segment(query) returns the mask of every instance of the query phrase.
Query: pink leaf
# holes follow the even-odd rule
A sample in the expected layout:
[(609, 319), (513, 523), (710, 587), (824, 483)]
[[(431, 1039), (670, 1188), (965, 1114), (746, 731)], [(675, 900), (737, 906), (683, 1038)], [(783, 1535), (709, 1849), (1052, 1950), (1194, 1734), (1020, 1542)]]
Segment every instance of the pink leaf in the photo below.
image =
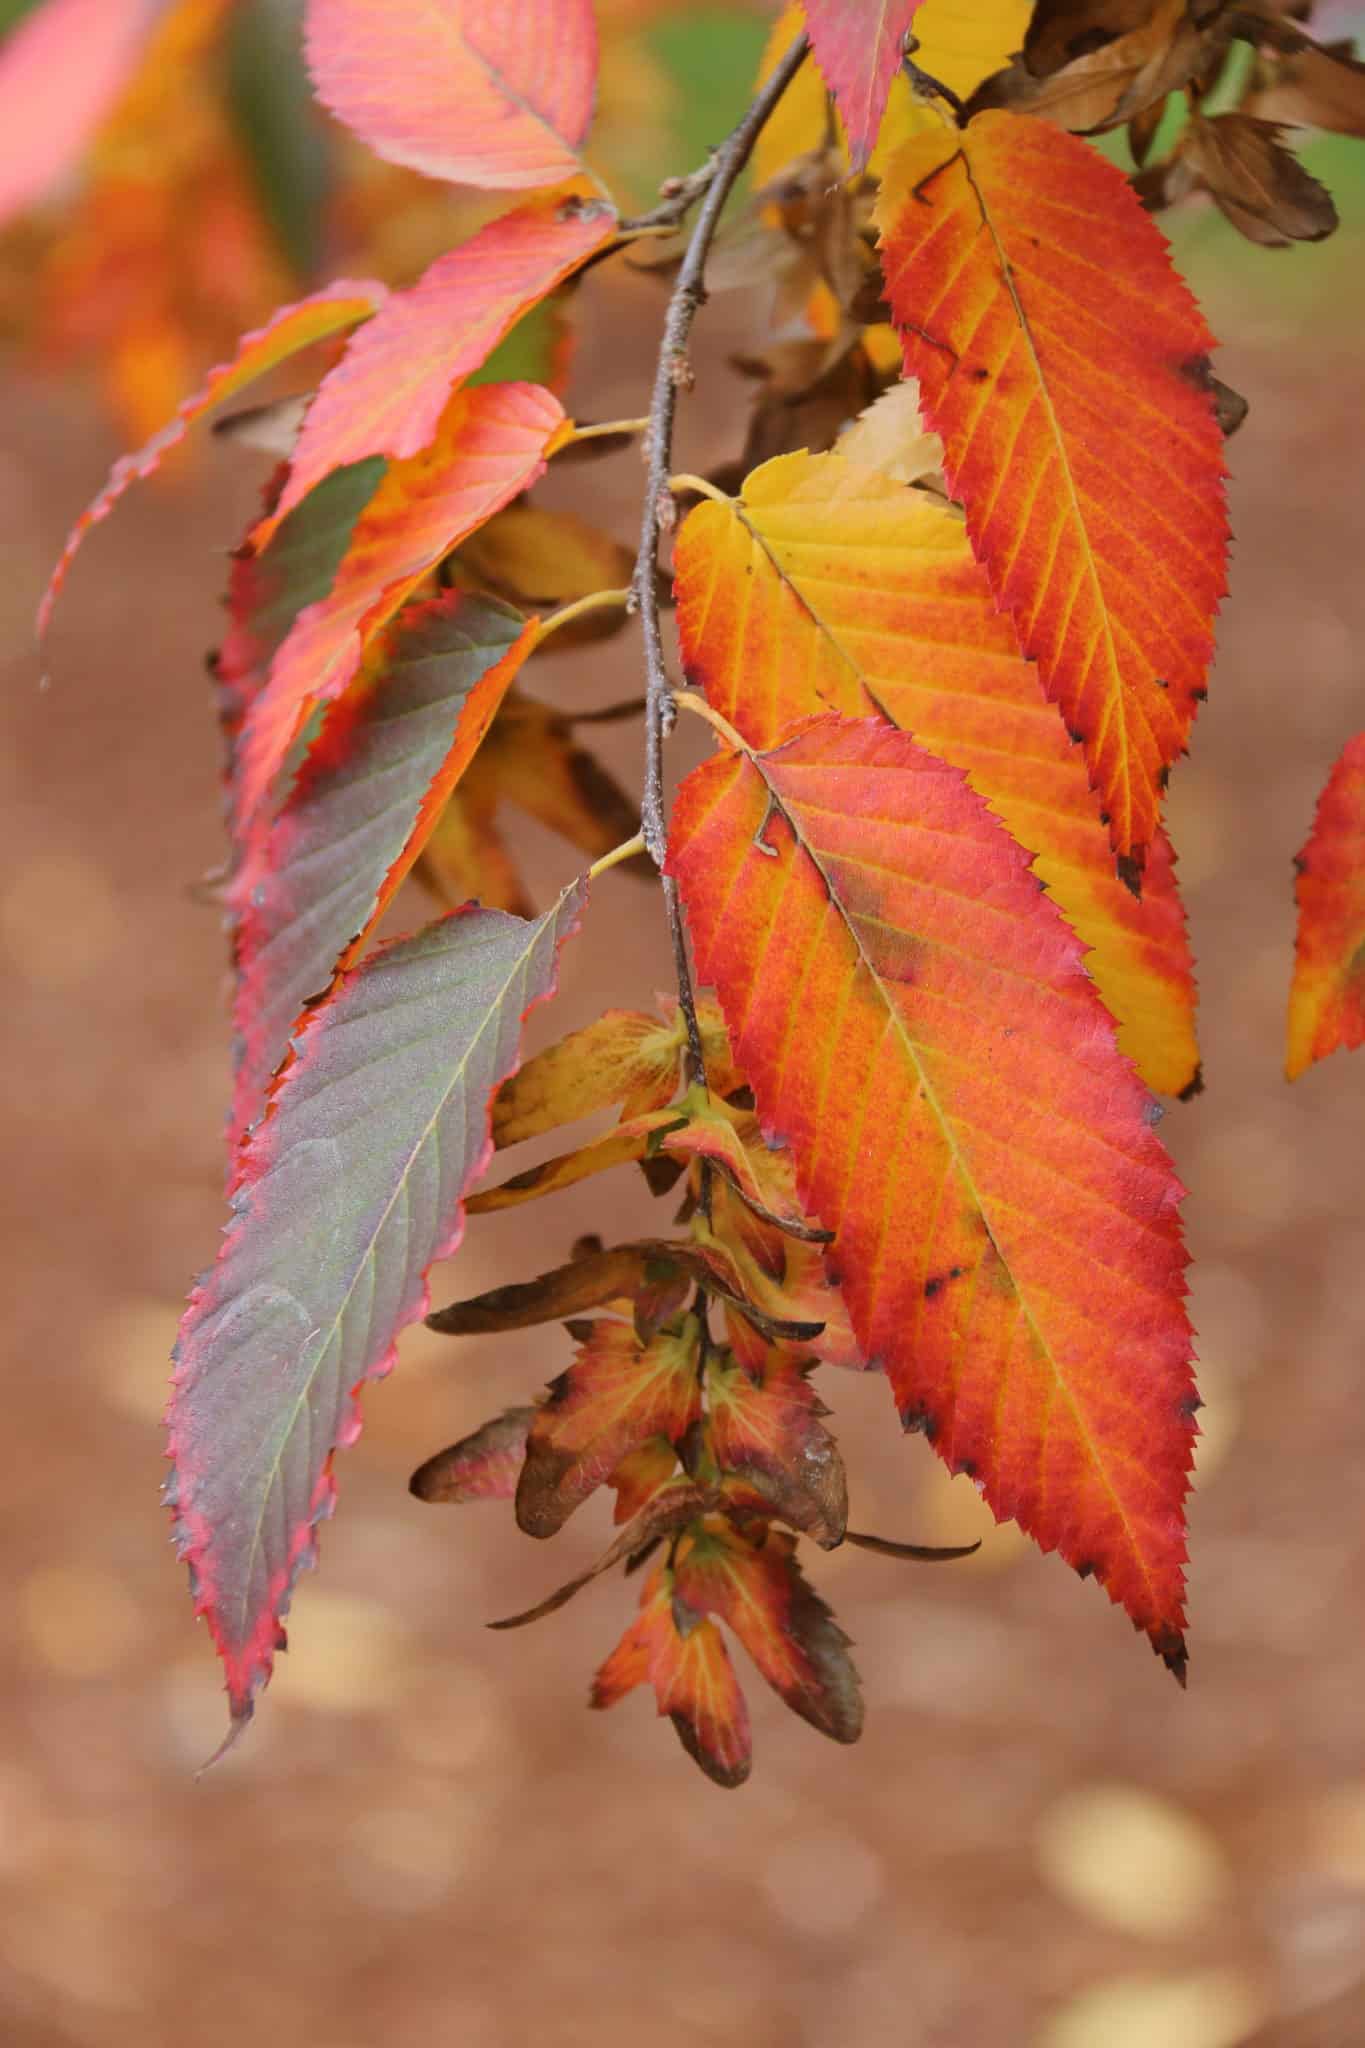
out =
[(35, 203), (73, 166), (132, 71), (145, 36), (163, 0), (47, 0), (10, 32), (0, 51), (0, 126), (5, 141), (0, 163), (0, 222)]
[(865, 167), (874, 147), (903, 50), (904, 39), (921, 0), (804, 0), (807, 28), (815, 60), (833, 96), (847, 133), (852, 170), (857, 173)]
[(57, 596), (84, 537), (93, 526), (104, 519), (132, 482), (151, 476), (166, 453), (181, 440), (194, 420), (301, 350), (371, 316), (386, 297), (385, 287), (378, 283), (341, 280), (295, 304), (280, 309), (265, 326), (244, 336), (230, 362), (213, 367), (198, 391), (184, 401), (171, 421), (138, 451), (117, 460), (106, 483), (73, 528), (44, 595), (38, 617), (39, 634), (45, 632)]
[(434, 437), (449, 398), (490, 353), (521, 315), (545, 297), (615, 232), (615, 214), (604, 204), (572, 201), (529, 205), (489, 223), (471, 239), (436, 260), (412, 289), (392, 295), (377, 317), (352, 338), (340, 363), (325, 378), (309, 408), (291, 462), (289, 481), (275, 514), (256, 531), (258, 545), (327, 472), (366, 456), (382, 454), (403, 459), (418, 454)]
[(590, 124), (596, 79), (597, 42), (592, 0), (380, 0), (311, 0), (306, 21), (307, 58), (320, 100), (381, 156), (436, 177), (486, 188), (526, 188), (560, 181), (581, 169), (577, 152)]

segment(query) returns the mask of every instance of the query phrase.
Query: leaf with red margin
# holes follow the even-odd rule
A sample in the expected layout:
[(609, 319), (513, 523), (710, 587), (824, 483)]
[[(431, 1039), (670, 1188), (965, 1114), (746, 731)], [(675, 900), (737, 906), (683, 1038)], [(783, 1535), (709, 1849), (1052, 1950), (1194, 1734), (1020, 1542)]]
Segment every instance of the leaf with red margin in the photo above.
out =
[(796, 1561), (796, 1538), (772, 1529), (755, 1541), (722, 1520), (712, 1519), (686, 1540), (676, 1563), (675, 1582), (678, 1596), (697, 1612), (719, 1616), (742, 1643), (767, 1682), (793, 1711), (821, 1732), (842, 1743), (856, 1742), (863, 1730), (863, 1705), (858, 1674), (849, 1655), (850, 1640), (804, 1577)]
[(951, 1470), (971, 1472), (993, 1509), (1105, 1585), (1178, 1675), (1183, 1671), (1183, 1506), (1192, 1454), (1194, 1396), (1177, 1179), (1152, 1127), (1151, 1102), (1115, 1045), (1113, 1025), (1083, 966), (1081, 946), (1033, 880), (1026, 857), (958, 772), (883, 723), (824, 717), (768, 755), (727, 754), (689, 775), (675, 805), (669, 862), (685, 900), (701, 975), (716, 987), (767, 1135), (790, 1142), (802, 1204), (837, 1233), (830, 1253), (864, 1355), (885, 1362), (904, 1428), (924, 1430)]
[(671, 1572), (661, 1568), (645, 1583), (639, 1615), (594, 1678), (589, 1704), (598, 1710), (610, 1707), (642, 1683), (653, 1684), (660, 1714), (668, 1714), (685, 1750), (713, 1782), (730, 1789), (747, 1780), (751, 1765), (751, 1739), (747, 1707), (719, 1631), (711, 1621), (675, 1599)]
[(548, 1398), (537, 1411), (527, 1439), (526, 1459), (516, 1492), (516, 1521), (525, 1534), (542, 1538), (556, 1534), (578, 1506), (606, 1481), (629, 1454), (657, 1435), (676, 1445), (702, 1412), (699, 1373), (700, 1324), (689, 1314), (642, 1343), (631, 1326), (601, 1319), (581, 1346), (571, 1367), (550, 1383)]
[(1038, 661), (1044, 687), (1083, 746), (1123, 872), (1135, 884), (1158, 822), (1165, 772), (1185, 748), (1213, 649), (1213, 617), (1224, 591), (1228, 536), (1221, 434), (1203, 377), (1213, 339), (1160, 234), (1121, 172), (1082, 140), (1029, 117), (993, 112), (912, 140), (890, 163), (877, 205), (887, 300), (902, 337), (906, 372), (919, 378), (925, 421), (944, 440), (946, 477), (999, 603), (1013, 611), (1024, 652)]
[(829, 1412), (808, 1382), (814, 1359), (800, 1356), (780, 1346), (768, 1346), (759, 1369), (752, 1373), (726, 1352), (713, 1352), (707, 1360), (707, 1396), (711, 1450), (722, 1470), (750, 1480), (773, 1499), (783, 1519), (812, 1536), (824, 1548), (835, 1548), (843, 1539), (847, 1524), (848, 1502), (846, 1477), (838, 1446), (820, 1419)]
[(535, 642), (535, 625), (499, 604), (453, 592), (406, 609), (372, 652), (371, 672), (332, 706), (267, 840), (252, 841), (231, 887), (238, 980), (234, 1008), (238, 1060), (229, 1144), (230, 1153), (264, 1103), (265, 1093), (305, 1003), (325, 990), (335, 973), (354, 963), (421, 850), (443, 802), (475, 752), (508, 685)]
[(106, 484), (72, 529), (43, 597), (38, 614), (38, 634), (45, 633), (53, 605), (86, 533), (106, 517), (132, 482), (152, 475), (165, 454), (183, 438), (193, 421), (299, 351), (371, 317), (387, 296), (384, 285), (340, 280), (308, 298), (278, 311), (265, 326), (244, 336), (232, 361), (212, 368), (199, 390), (183, 403), (172, 420), (136, 453), (123, 456), (114, 464)]
[(308, 1017), (265, 1119), (245, 1147), (232, 1213), (216, 1264), (195, 1289), (181, 1327), (168, 1425), (174, 1472), (168, 1488), (180, 1554), (189, 1563), (197, 1613), (205, 1615), (224, 1664), (234, 1732), (243, 1725), (285, 1639), (282, 1622), (298, 1572), (316, 1556), (316, 1526), (334, 1506), (333, 1452), (359, 1433), (359, 1389), (391, 1367), (397, 1334), (427, 1309), (427, 1268), (456, 1249), (463, 1231), (462, 1197), (491, 1154), (488, 1108), (492, 1092), (517, 1061), (523, 1017), (554, 988), (559, 947), (581, 918), (586, 888), (578, 881), (534, 924), (471, 908), (384, 947), (342, 977), (330, 1001)]
[(854, 173), (863, 171), (876, 143), (892, 85), (903, 56), (905, 38), (921, 0), (803, 0), (806, 23), (814, 58), (836, 103), (848, 137), (851, 167)]
[(597, 37), (592, 0), (416, 0), (395, 7), (392, 0), (310, 0), (304, 29), (307, 61), (320, 101), (381, 156), (429, 175), (486, 189), (525, 188), (558, 182), (582, 170), (578, 152), (592, 118), (597, 69)]
[(247, 711), (240, 747), (239, 824), (262, 803), (308, 710), (338, 697), (358, 670), (366, 645), (447, 551), (537, 478), (566, 423), (559, 401), (538, 386), (511, 384), (463, 389), (449, 403), (434, 443), (421, 454), (390, 465), (355, 528), (351, 544), (328, 595), (299, 614), (272, 662), (269, 679)]
[(525, 312), (556, 287), (614, 234), (617, 217), (604, 202), (542, 200), (489, 222), (470, 239), (436, 260), (411, 289), (391, 294), (376, 316), (351, 339), (339, 363), (324, 378), (306, 413), (291, 460), (289, 480), (276, 513), (256, 531), (257, 545), (328, 472), (369, 455), (410, 458), (431, 443), (450, 398)]
[(76, 162), (133, 71), (144, 39), (165, 0), (46, 0), (7, 34), (0, 49), (0, 124), (6, 141), (0, 168), (0, 222), (39, 201)]
[(1012, 618), (997, 607), (956, 514), (842, 454), (798, 454), (765, 464), (746, 479), (739, 499), (699, 505), (682, 526), (675, 550), (679, 630), (688, 674), (749, 745), (771, 747), (822, 708), (858, 716), (877, 709), (928, 749), (961, 769), (1018, 841), (1035, 856), (1034, 868), (1089, 951), (1087, 964), (1119, 1026), (1119, 1042), (1154, 1090), (1180, 1095), (1198, 1073), (1193, 967), (1169, 838), (1158, 827), (1139, 899), (1120, 881), (1082, 755), (1042, 692), (1037, 667), (1021, 658)]
[(513, 1499), (525, 1455), (526, 1436), (536, 1412), (532, 1407), (509, 1408), (466, 1437), (430, 1457), (413, 1474), (409, 1483), (411, 1493), (425, 1502), (461, 1505), (476, 1500)]
[(1310, 837), (1296, 860), (1298, 917), (1295, 964), (1289, 1006), (1286, 1073), (1291, 1081), (1334, 1050), (1365, 1045), (1365, 736), (1363, 732), (1346, 743), (1320, 796)]

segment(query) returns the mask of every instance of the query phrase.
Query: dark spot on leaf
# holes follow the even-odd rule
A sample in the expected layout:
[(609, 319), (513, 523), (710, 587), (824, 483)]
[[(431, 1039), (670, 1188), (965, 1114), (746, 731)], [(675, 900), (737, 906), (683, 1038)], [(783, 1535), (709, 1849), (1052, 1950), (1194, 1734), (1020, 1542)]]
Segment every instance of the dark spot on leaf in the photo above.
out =
[(1197, 1066), (1191, 1079), (1179, 1093), (1177, 1099), (1183, 1102), (1189, 1101), (1202, 1092), (1204, 1084), (1202, 1061)]
[(1170, 781), (1171, 769), (1169, 764), (1163, 764), (1159, 770), (1156, 778), (1159, 789), (1164, 793), (1167, 789)]
[(901, 1426), (906, 1433), (918, 1433), (923, 1435), (928, 1442), (933, 1443), (938, 1433), (938, 1423), (921, 1404), (911, 1403), (900, 1411)]
[(1076, 1564), (1075, 1569), (1078, 1576), (1083, 1580), (1095, 1575), (1097, 1568), (1093, 1560), (1085, 1559)]
[(1166, 1106), (1153, 1098), (1145, 1106), (1143, 1112), (1144, 1121), (1154, 1129), (1162, 1120), (1166, 1113)]
[(1155, 687), (1164, 690), (1169, 690), (1169, 680), (1163, 677), (1153, 678)]
[(1205, 1406), (1202, 1399), (1196, 1392), (1192, 1391), (1179, 1399), (1176, 1404), (1176, 1413), (1183, 1418), (1191, 1419)]
[(1191, 696), (1193, 701), (1201, 703), (1207, 700), (1208, 694), (1207, 686), (1201, 685), (1196, 685), (1191, 692)]
[(968, 1458), (964, 1458), (955, 1462), (952, 1468), (954, 1474), (974, 1479), (977, 1475), (978, 1467), (975, 1460)]
[(1293, 867), (1296, 876), (1303, 876), (1309, 872), (1308, 861), (1304, 855), (1300, 854), (1293, 857)]
[(1118, 877), (1133, 896), (1137, 899), (1141, 900), (1141, 882), (1142, 870), (1140, 862), (1133, 856), (1121, 854), (1116, 858), (1116, 870)]
[(990, 374), (988, 369), (984, 367), (978, 367), (971, 370), (970, 374), (974, 381), (988, 381)]
[(1079, 745), (1084, 744), (1086, 736), (1082, 730), (1068, 725), (1066, 728), (1068, 736), (1072, 743)]
[(1173, 1629), (1164, 1629), (1157, 1632), (1152, 1638), (1155, 1651), (1161, 1658), (1183, 1689), (1187, 1681), (1188, 1654), (1183, 1635)]

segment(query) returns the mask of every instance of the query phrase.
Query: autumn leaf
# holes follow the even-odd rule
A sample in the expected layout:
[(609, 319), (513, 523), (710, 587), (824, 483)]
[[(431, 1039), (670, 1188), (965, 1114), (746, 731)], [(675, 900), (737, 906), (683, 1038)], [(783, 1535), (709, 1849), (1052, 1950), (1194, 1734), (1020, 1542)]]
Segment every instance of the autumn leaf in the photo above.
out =
[(447, 551), (537, 478), (566, 421), (556, 398), (536, 385), (509, 384), (460, 390), (448, 404), (436, 439), (423, 453), (390, 465), (356, 525), (348, 551), (326, 596), (299, 614), (273, 659), (268, 681), (248, 710), (240, 748), (239, 820), (249, 816), (263, 800), (307, 711), (340, 695), (359, 668), (366, 645)]
[(168, 1425), (174, 1473), (168, 1487), (180, 1553), (191, 1569), (196, 1611), (206, 1617), (225, 1668), (234, 1731), (246, 1721), (284, 1639), (282, 1621), (297, 1574), (316, 1556), (316, 1527), (334, 1505), (333, 1452), (359, 1433), (359, 1389), (389, 1369), (398, 1332), (427, 1309), (427, 1268), (457, 1247), (463, 1228), (461, 1198), (491, 1154), (487, 1107), (493, 1090), (517, 1062), (522, 1017), (553, 990), (559, 947), (580, 919), (585, 889), (577, 883), (535, 924), (472, 908), (386, 946), (343, 977), (330, 1001), (307, 1018), (268, 1116), (247, 1139), (227, 1232), (216, 1264), (195, 1289), (181, 1327)]
[(618, 1525), (631, 1521), (673, 1476), (678, 1462), (674, 1446), (663, 1437), (650, 1437), (619, 1462), (607, 1481), (617, 1495), (613, 1518)]
[(476, 1500), (513, 1499), (524, 1460), (527, 1434), (536, 1412), (531, 1406), (508, 1409), (461, 1440), (429, 1458), (412, 1476), (409, 1490), (422, 1501), (446, 1504), (462, 1504)]
[(660, 1715), (669, 1715), (685, 1750), (713, 1782), (730, 1789), (747, 1780), (752, 1762), (748, 1710), (718, 1628), (675, 1597), (671, 1574), (661, 1569), (646, 1582), (639, 1616), (595, 1677), (590, 1704), (599, 1710), (613, 1705), (642, 1683), (653, 1685)]
[(152, 475), (165, 454), (183, 438), (192, 422), (213, 406), (227, 400), (290, 356), (372, 316), (386, 295), (383, 285), (340, 281), (293, 306), (281, 309), (264, 327), (245, 336), (232, 360), (211, 370), (198, 391), (183, 403), (173, 419), (138, 452), (116, 462), (105, 485), (74, 526), (48, 585), (39, 611), (39, 633), (45, 632), (54, 602), (84, 537), (93, 526), (104, 519), (132, 482)]
[(862, 1733), (863, 1707), (858, 1676), (849, 1655), (850, 1640), (802, 1575), (795, 1556), (796, 1539), (773, 1529), (757, 1540), (714, 1517), (687, 1539), (675, 1569), (676, 1594), (694, 1611), (720, 1618), (737, 1636), (767, 1682), (796, 1714), (836, 1741), (852, 1744)]
[(1365, 1045), (1365, 733), (1350, 739), (1333, 768), (1319, 800), (1311, 834), (1296, 862), (1298, 918), (1295, 964), (1289, 1006), (1287, 1073), (1291, 1081), (1333, 1050)]
[(420, 0), (397, 8), (388, 0), (309, 0), (305, 29), (307, 62), (320, 100), (379, 155), (432, 176), (484, 188), (525, 188), (556, 183), (582, 170), (578, 153), (591, 119), (597, 68), (597, 41), (592, 0)]
[(420, 453), (434, 438), (449, 400), (529, 307), (540, 301), (614, 233), (616, 216), (606, 204), (553, 199), (528, 205), (489, 223), (471, 238), (436, 260), (412, 289), (392, 294), (376, 316), (351, 341), (341, 359), (323, 381), (307, 411), (291, 463), (290, 477), (277, 511), (256, 535), (257, 545), (328, 471), (373, 454), (405, 459)]
[[(628, 586), (635, 560), (629, 549), (583, 519), (524, 500), (515, 501), (472, 536), (446, 566), (446, 575), (526, 608), (546, 610), (604, 591)], [(625, 607), (603, 607), (585, 612), (580, 619), (555, 628), (553, 645), (560, 649), (614, 634), (628, 619)]]
[[(1020, 47), (1029, 22), (1032, 0), (924, 0), (913, 11), (916, 66), (965, 100), (986, 77), (1002, 68)], [(755, 183), (766, 187), (789, 165), (810, 152), (824, 149), (829, 122), (828, 97), (821, 72), (808, 62), (793, 80), (758, 140), (753, 160)], [(892, 77), (885, 116), (867, 170), (881, 177), (892, 152), (912, 136), (933, 125), (934, 117), (914, 96), (904, 73)], [(806, 24), (802, 0), (794, 0), (782, 10), (771, 32), (758, 70), (759, 83), (767, 79)], [(838, 123), (843, 154), (848, 150)]]
[[(503, 907), (523, 907), (529, 900), (519, 872), (506, 850), (495, 820), (505, 805), (515, 806), (594, 860), (611, 851), (638, 831), (639, 808), (595, 755), (578, 741), (573, 718), (515, 688), (508, 695), (482, 748), (439, 822), (426, 851), (425, 877), (447, 901), (492, 900), (489, 889), (505, 890), (513, 902), (498, 898)], [(635, 873), (649, 875), (653, 867), (644, 858), (633, 863)]]
[(0, 222), (36, 203), (74, 164), (135, 66), (141, 46), (159, 10), (159, 0), (45, 0), (12, 29), (0, 47), (0, 118), (5, 140), (0, 166)]
[(875, 708), (932, 752), (959, 767), (1034, 860), (1034, 870), (1089, 951), (1087, 964), (1119, 1025), (1119, 1042), (1154, 1089), (1178, 1095), (1198, 1073), (1193, 970), (1169, 841), (1158, 827), (1140, 900), (1118, 878), (1083, 760), (1042, 692), (1036, 668), (1022, 659), (1011, 618), (998, 610), (957, 515), (879, 473), (833, 455), (784, 457), (753, 472), (736, 501), (698, 505), (680, 530), (675, 553), (679, 631), (688, 674), (750, 745), (770, 747), (821, 708), (858, 716)]
[(671, 1111), (662, 1110), (614, 1127), (572, 1151), (557, 1155), (469, 1198), (468, 1213), (493, 1213), (553, 1194), (618, 1165), (643, 1161), (656, 1155), (661, 1134), (678, 1121)]
[(991, 112), (908, 144), (891, 165), (877, 206), (888, 299), (904, 342), (906, 371), (919, 379), (926, 422), (944, 441), (949, 489), (965, 506), (969, 533), (999, 603), (1013, 612), (1024, 652), (1037, 660), (1045, 688), (1082, 744), (1124, 873), (1135, 882), (1157, 826), (1164, 773), (1184, 749), (1212, 654), (1212, 617), (1224, 590), (1227, 537), (1220, 430), (1198, 374), (1213, 341), (1160, 236), (1119, 171), (1081, 141), (1021, 116)]
[(710, 1447), (722, 1471), (747, 1478), (773, 1499), (775, 1512), (828, 1549), (842, 1542), (847, 1526), (847, 1482), (837, 1445), (820, 1418), (829, 1413), (809, 1382), (812, 1361), (779, 1346), (767, 1346), (759, 1370), (751, 1373), (734, 1358), (718, 1352), (707, 1360), (707, 1391)]
[(517, 1522), (526, 1535), (554, 1536), (577, 1507), (634, 1451), (656, 1436), (676, 1445), (701, 1413), (699, 1360), (700, 1325), (691, 1315), (641, 1341), (631, 1326), (600, 1319), (578, 1350), (573, 1366), (550, 1383), (548, 1398), (536, 1412), (527, 1438), (526, 1459), (516, 1493)]
[(533, 1056), (502, 1086), (493, 1102), (493, 1133), (496, 1146), (504, 1147), (545, 1133), (620, 1103), (623, 1122), (666, 1107), (677, 1093), (686, 1033), (680, 1012), (674, 1004), (671, 1019), (636, 1011), (613, 1010)]
[(1206, 192), (1238, 233), (1259, 246), (1285, 247), (1296, 241), (1319, 241), (1335, 231), (1339, 219), (1331, 195), (1283, 145), (1284, 128), (1238, 111), (1210, 117), (1193, 116), (1167, 159), (1143, 172), (1136, 188), (1147, 206), (1167, 206), (1196, 191)]
[(906, 34), (916, 13), (920, 0), (804, 0), (804, 12), (813, 55), (839, 110), (849, 140), (851, 168), (860, 173), (870, 157), (880, 129), (892, 83), (902, 61)]
[(1152, 109), (1220, 58), (1231, 35), (1231, 19), (1226, 8), (1214, 7), (1196, 17), (1184, 0), (1158, 0), (1158, 4), (1112, 10), (1113, 28), (1106, 29), (1095, 16), (1111, 10), (1036, 10), (1025, 49), (1010, 66), (985, 82), (972, 97), (970, 110), (1006, 109), (1046, 118), (1074, 132), (1091, 133), (1119, 126)]
[[(332, 707), (257, 861), (249, 856), (232, 883), (238, 980), (234, 1009), (238, 1055), (230, 1152), (255, 1115), (306, 1001), (325, 990), (335, 971), (353, 963), (420, 851), (441, 805), (473, 756), (508, 685), (534, 642), (534, 625), (491, 601), (450, 593), (406, 610), (374, 649), (371, 670)], [(345, 845), (346, 860), (336, 864), (335, 848)]]
[[(971, 1472), (998, 1517), (1013, 1516), (1043, 1546), (1098, 1577), (1177, 1673), (1183, 1671), (1183, 1504), (1191, 1455), (1193, 1394), (1177, 1180), (1152, 1128), (1149, 1100), (1115, 1045), (1112, 1024), (1083, 967), (1080, 944), (1033, 882), (1025, 856), (957, 771), (882, 724), (829, 716), (766, 755), (726, 754), (689, 776), (674, 807), (669, 862), (686, 904), (701, 976), (716, 987), (769, 1140), (790, 1143), (802, 1204), (837, 1233), (829, 1254), (865, 1355), (885, 1363), (904, 1427), (924, 1431), (951, 1470)], [(828, 1021), (818, 1034), (800, 1025), (813, 1013)]]

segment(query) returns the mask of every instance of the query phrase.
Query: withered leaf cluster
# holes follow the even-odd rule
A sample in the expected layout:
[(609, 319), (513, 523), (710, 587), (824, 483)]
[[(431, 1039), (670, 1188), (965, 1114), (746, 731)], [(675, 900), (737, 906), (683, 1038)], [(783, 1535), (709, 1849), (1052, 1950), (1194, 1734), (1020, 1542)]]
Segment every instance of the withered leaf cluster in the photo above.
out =
[[(1135, 187), (1149, 210), (1160, 210), (1198, 192), (1209, 196), (1238, 231), (1257, 244), (1272, 247), (1322, 239), (1337, 226), (1337, 212), (1327, 189), (1298, 163), (1285, 144), (1285, 129), (1303, 126), (1365, 136), (1365, 67), (1354, 58), (1349, 44), (1318, 45), (1294, 17), (1308, 11), (1277, 8), (1271, 0), (1040, 0), (1020, 54), (979, 88), (969, 111), (1000, 108), (1040, 115), (1075, 133), (1095, 134), (1125, 127), (1136, 164)], [(1185, 120), (1170, 140), (1172, 95), (1183, 96)]]

